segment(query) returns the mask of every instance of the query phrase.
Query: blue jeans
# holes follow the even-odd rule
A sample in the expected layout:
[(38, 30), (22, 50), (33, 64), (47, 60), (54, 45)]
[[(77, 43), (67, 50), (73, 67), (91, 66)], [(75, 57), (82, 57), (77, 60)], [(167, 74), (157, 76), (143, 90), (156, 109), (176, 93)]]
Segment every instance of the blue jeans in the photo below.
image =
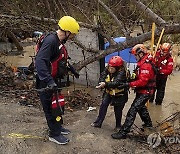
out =
[[(112, 101), (113, 98), (111, 98), (113, 97), (107, 94), (106, 93), (103, 97), (103, 100), (100, 106), (99, 113), (99, 114), (95, 122), (93, 123), (97, 123), (100, 127), (101, 126), (105, 118), (107, 111), (108, 106), (109, 106)], [(114, 110), (116, 122), (116, 127), (121, 127), (122, 111), (124, 107), (125, 103), (126, 102), (120, 102), (119, 104), (114, 106)]]

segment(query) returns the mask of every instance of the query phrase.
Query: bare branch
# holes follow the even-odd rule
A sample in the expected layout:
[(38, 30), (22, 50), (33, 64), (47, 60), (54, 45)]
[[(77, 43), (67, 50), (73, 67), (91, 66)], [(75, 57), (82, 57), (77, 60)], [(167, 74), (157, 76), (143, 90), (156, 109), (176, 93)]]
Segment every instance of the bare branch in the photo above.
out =
[(103, 37), (107, 39), (107, 40), (110, 44), (110, 46), (113, 46), (117, 43), (112, 39), (113, 38), (103, 32), (100, 28), (96, 30), (98, 31), (97, 32), (101, 34)]
[(70, 4), (78, 9), (87, 19), (91, 24), (92, 22), (83, 11), (80, 7), (75, 5), (71, 3)]
[(60, 15), (60, 11), (61, 12), (59, 7), (56, 2), (56, 0), (53, 0), (53, 2), (55, 6), (55, 7), (58, 11), (59, 15)]
[(88, 52), (97, 53), (99, 52), (99, 50), (95, 50), (88, 48), (85, 47), (82, 43), (77, 40), (73, 40), (72, 42), (84, 50)]
[(68, 14), (68, 13), (63, 6), (60, 1), (61, 0), (58, 0), (59, 3), (62, 9), (67, 16)]
[(164, 20), (156, 14), (150, 9), (141, 2), (138, 0), (132, 0), (133, 3), (141, 10), (146, 13), (148, 18), (149, 18), (153, 21), (159, 26), (163, 26), (161, 25), (166, 23), (166, 21)]
[(113, 18), (116, 22), (118, 24), (119, 28), (120, 31), (123, 32), (123, 33), (126, 37), (127, 34), (127, 32), (124, 28), (123, 25), (118, 19), (115, 14), (110, 10), (112, 9), (110, 9), (100, 0), (97, 1), (108, 11), (108, 12)]
[[(106, 50), (99, 50), (99, 52), (90, 56), (86, 58), (86, 60), (78, 62), (73, 66), (77, 69), (75, 70), (80, 70), (87, 65), (104, 57), (107, 55), (117, 51), (120, 51), (126, 48), (128, 48), (140, 43), (142, 43), (146, 41), (151, 39), (151, 32), (147, 32), (139, 36), (132, 38), (127, 42), (119, 43), (111, 47)], [(167, 25), (165, 28), (165, 34), (169, 34), (180, 33), (180, 24), (176, 24), (174, 25)], [(159, 36), (161, 32), (161, 30), (156, 30), (155, 33), (155, 37)]]
[(48, 0), (45, 0), (45, 4), (48, 10), (50, 17), (51, 18), (53, 18), (53, 14), (51, 10), (50, 5)]
[(23, 49), (23, 48), (20, 44), (14, 33), (8, 29), (6, 29), (7, 34), (9, 38), (11, 38), (19, 51), (22, 51)]

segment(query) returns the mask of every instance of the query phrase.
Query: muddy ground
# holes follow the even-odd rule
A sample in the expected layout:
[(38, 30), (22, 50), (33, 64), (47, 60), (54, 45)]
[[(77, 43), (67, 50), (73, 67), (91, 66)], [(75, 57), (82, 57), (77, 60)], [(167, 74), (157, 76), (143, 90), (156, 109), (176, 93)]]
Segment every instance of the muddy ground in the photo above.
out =
[[(0, 100), (0, 114), (1, 112), (0, 121), (0, 129), (1, 133), (0, 144), (0, 154), (41, 154), (76, 153), (80, 154), (91, 153), (132, 153), (169, 153), (163, 149), (166, 147), (154, 149), (150, 148), (146, 141), (132, 136), (124, 140), (113, 140), (110, 135), (114, 132), (114, 115), (112, 106), (109, 109), (106, 118), (101, 129), (91, 127), (90, 125), (95, 119), (98, 112), (98, 105), (97, 110), (86, 112), (87, 108), (80, 110), (77, 109), (72, 112), (68, 111), (65, 113), (64, 120), (64, 126), (70, 129), (72, 133), (67, 137), (71, 140), (69, 144), (64, 146), (53, 143), (48, 141), (47, 138), (48, 130), (44, 116), (43, 111), (38, 108), (19, 105), (17, 99), (13, 98), (1, 97)], [(164, 102), (162, 106), (157, 106), (153, 104), (150, 105), (149, 110), (151, 114), (154, 125), (161, 121), (173, 113), (180, 110), (180, 102), (179, 104), (180, 96), (179, 94), (180, 90), (180, 73), (176, 72), (168, 81), (166, 95)], [(125, 107), (123, 114), (126, 115), (128, 109), (131, 103), (134, 96), (133, 92), (131, 92), (129, 100)], [(100, 95), (102, 93), (94, 89), (88, 88), (89, 93), (95, 96)], [(139, 128), (142, 124), (138, 115), (135, 123)], [(12, 135), (12, 133), (18, 134), (31, 135), (28, 139), (27, 136), (20, 136), (18, 139), (16, 135)], [(38, 136), (37, 138), (34, 136)]]
[[(98, 109), (88, 112), (87, 111), (88, 107), (77, 107), (72, 111), (67, 109), (64, 116), (64, 127), (65, 127), (71, 130), (71, 134), (67, 136), (70, 140), (69, 144), (65, 145), (58, 145), (48, 141), (48, 129), (43, 111), (39, 105), (35, 106), (24, 106), (19, 104), (19, 99), (10, 95), (5, 96), (0, 94), (0, 154), (61, 154), (65, 153), (74, 154), (112, 154), (112, 153), (117, 154), (126, 153), (130, 154), (139, 153), (172, 153), (176, 154), (179, 147), (178, 143), (174, 149), (162, 145), (154, 149), (150, 148), (145, 137), (155, 131), (149, 130), (145, 130), (145, 132), (140, 131), (138, 128), (140, 128), (142, 123), (138, 115), (135, 122), (137, 128), (133, 125), (133, 131), (127, 139), (123, 140), (112, 140), (111, 135), (114, 131), (115, 122), (114, 117), (113, 108), (110, 106), (105, 120), (101, 128), (94, 128), (89, 125), (95, 120), (98, 113), (99, 106), (101, 99), (102, 92), (92, 87), (87, 89), (84, 87), (75, 85), (75, 89), (82, 89), (89, 93), (96, 102), (93, 107)], [(148, 108), (153, 121), (154, 126), (157, 126), (159, 122), (160, 122), (174, 113), (180, 111), (180, 72), (174, 72), (168, 80), (167, 85), (165, 98), (162, 106), (157, 106), (154, 104), (150, 104), (149, 108)], [(130, 106), (135, 95), (132, 90), (128, 101), (123, 112), (123, 118), (122, 122), (124, 122), (126, 113)], [(74, 89), (74, 84), (69, 87), (64, 89), (62, 93), (66, 94)], [(23, 135), (16, 136), (21, 133)]]

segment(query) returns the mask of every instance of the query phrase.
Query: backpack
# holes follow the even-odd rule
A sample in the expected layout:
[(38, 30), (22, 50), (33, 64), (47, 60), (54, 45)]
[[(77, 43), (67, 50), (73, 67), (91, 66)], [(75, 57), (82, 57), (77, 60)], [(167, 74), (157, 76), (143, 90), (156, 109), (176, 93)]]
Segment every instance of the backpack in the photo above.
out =
[(55, 32), (47, 32), (49, 33), (44, 33), (41, 35), (39, 37), (36, 42), (36, 47), (35, 52), (36, 50), (36, 56), (41, 47), (44, 40), (47, 36), (51, 34), (55, 34)]
[(38, 32), (38, 38), (36, 42), (35, 49), (35, 56), (29, 56), (32, 58), (32, 62), (29, 64), (28, 69), (32, 74), (35, 70), (35, 58), (43, 42), (45, 37), (46, 37), (50, 34), (52, 33), (45, 33), (39, 34)]

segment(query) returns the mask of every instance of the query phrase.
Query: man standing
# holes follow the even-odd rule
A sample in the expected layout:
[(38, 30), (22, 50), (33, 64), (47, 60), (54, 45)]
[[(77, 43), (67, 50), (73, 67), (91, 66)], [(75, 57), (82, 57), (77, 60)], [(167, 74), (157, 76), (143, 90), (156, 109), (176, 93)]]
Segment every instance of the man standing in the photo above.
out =
[(37, 72), (37, 87), (38, 89), (45, 88), (51, 89), (51, 90), (39, 92), (40, 98), (43, 108), (49, 129), (49, 140), (58, 144), (66, 144), (70, 141), (63, 135), (69, 134), (70, 132), (69, 130), (64, 128), (61, 126), (61, 122), (56, 120), (56, 119), (52, 114), (52, 104), (53, 91), (57, 89), (57, 85), (56, 80), (59, 76), (63, 76), (67, 69), (67, 59), (68, 57), (67, 52), (64, 45), (68, 39), (72, 39), (79, 31), (79, 25), (77, 21), (73, 18), (69, 16), (64, 16), (58, 21), (59, 28), (56, 32), (52, 33), (50, 33), (44, 37), (39, 48), (36, 58), (35, 65)]
[[(158, 70), (158, 72), (156, 78), (156, 97), (155, 101), (156, 105), (161, 105), (164, 97), (166, 84), (167, 79), (168, 75), (170, 75), (172, 73), (173, 69), (173, 58), (172, 58), (170, 53), (171, 45), (168, 43), (163, 43), (160, 47), (160, 49), (156, 52), (155, 59), (156, 64), (155, 64)], [(155, 91), (151, 99), (150, 100), (151, 104), (153, 102), (155, 94)]]
[(143, 126), (146, 127), (152, 127), (152, 122), (148, 111), (145, 105), (148, 100), (153, 93), (155, 85), (155, 75), (152, 64), (151, 65), (152, 56), (147, 53), (147, 50), (143, 44), (136, 44), (138, 45), (134, 46), (131, 52), (133, 54), (134, 54), (138, 62), (137, 63), (137, 67), (135, 71), (136, 75), (136, 79), (133, 81), (129, 83), (122, 84), (121, 86), (124, 87), (130, 87), (135, 88), (136, 96), (127, 114), (125, 122), (122, 126), (119, 132), (111, 135), (113, 139), (125, 139), (127, 135), (130, 131), (130, 129), (133, 124), (135, 120), (137, 112), (139, 114), (141, 119), (144, 123)]

